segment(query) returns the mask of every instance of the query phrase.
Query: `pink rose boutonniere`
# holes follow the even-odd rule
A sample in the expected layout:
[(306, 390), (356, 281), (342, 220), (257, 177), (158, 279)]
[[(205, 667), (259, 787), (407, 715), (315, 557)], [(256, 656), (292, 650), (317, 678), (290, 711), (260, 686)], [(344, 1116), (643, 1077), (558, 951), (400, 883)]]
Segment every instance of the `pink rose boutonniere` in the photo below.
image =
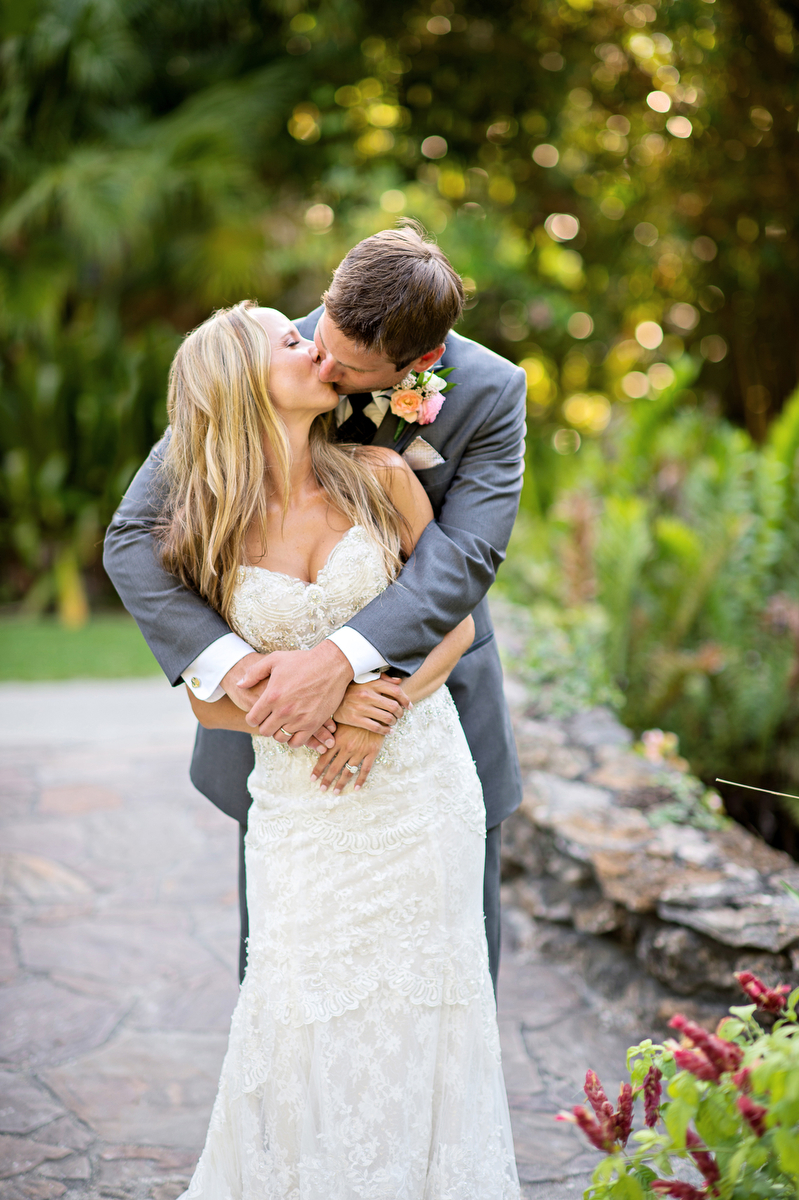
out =
[(421, 425), (431, 424), (437, 417), (444, 402), (444, 394), (456, 385), (445, 378), (455, 369), (451, 367), (442, 371), (437, 375), (431, 370), (424, 372), (410, 372), (391, 393), (390, 408), (400, 419), (393, 441), (398, 440), (406, 424), (417, 423)]

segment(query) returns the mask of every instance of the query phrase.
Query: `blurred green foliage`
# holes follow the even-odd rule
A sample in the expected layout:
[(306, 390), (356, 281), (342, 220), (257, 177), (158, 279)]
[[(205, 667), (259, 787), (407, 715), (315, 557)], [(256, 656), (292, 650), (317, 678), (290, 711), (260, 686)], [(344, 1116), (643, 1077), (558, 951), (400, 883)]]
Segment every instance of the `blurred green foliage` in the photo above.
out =
[(85, 613), (84, 583), (102, 589), (97, 568), (102, 530), (131, 474), (163, 427), (165, 371), (180, 336), (214, 307), (249, 294), (298, 314), (316, 303), (334, 265), (353, 241), (407, 213), (429, 225), (468, 280), (470, 299), (462, 330), (526, 365), (530, 386), (534, 499), (542, 511), (553, 501), (553, 435), (562, 453), (603, 432), (617, 407), (661, 394), (686, 349), (703, 365), (697, 383), (680, 402), (720, 406), (759, 439), (795, 382), (796, 196), (795, 30), (789, 13), (772, 0), (671, 0), (633, 5), (616, 0), (435, 0), (406, 8), (356, 0), (11, 0), (0, 16), (0, 405), (3, 601), (21, 599), (34, 611), (57, 603), (68, 621)]
[[(708, 780), (732, 770), (732, 779), (798, 790), (799, 771), (799, 391), (795, 392), (759, 447), (748, 433), (698, 407), (678, 407), (678, 381), (654, 402), (628, 409), (609, 433), (583, 456), (579, 475), (564, 480), (547, 518), (526, 513), (517, 525), (501, 585), (512, 599), (539, 607), (548, 602), (552, 625), (565, 633), (582, 628), (582, 644), (572, 636), (573, 672), (593, 688), (617, 685), (616, 705), (626, 723), (639, 732), (656, 726), (675, 731), (692, 768)], [(596, 630), (603, 646), (604, 675), (597, 675)]]
[(181, 336), (215, 307), (250, 295), (297, 315), (315, 306), (333, 268), (353, 242), (407, 214), (423, 220), (466, 278), (469, 299), (461, 330), (525, 366), (529, 399), (528, 485), (507, 586), (560, 621), (556, 658), (587, 647), (596, 695), (622, 688), (626, 717), (633, 725), (671, 724), (702, 768), (746, 745), (746, 771), (757, 774), (777, 744), (791, 778), (799, 777), (790, 731), (795, 702), (793, 613), (797, 603), (794, 402), (774, 421), (797, 382), (798, 80), (794, 0), (411, 0), (400, 6), (361, 0), (10, 0), (0, 13), (0, 600), (81, 623), (89, 602), (109, 595), (99, 567), (102, 531), (136, 467), (164, 426), (165, 371)]
[(76, 629), (65, 629), (62, 623), (53, 616), (5, 616), (0, 619), (0, 682), (68, 680), (73, 679), (124, 679), (158, 675), (160, 670), (131, 617), (121, 613), (95, 613), (89, 622)]

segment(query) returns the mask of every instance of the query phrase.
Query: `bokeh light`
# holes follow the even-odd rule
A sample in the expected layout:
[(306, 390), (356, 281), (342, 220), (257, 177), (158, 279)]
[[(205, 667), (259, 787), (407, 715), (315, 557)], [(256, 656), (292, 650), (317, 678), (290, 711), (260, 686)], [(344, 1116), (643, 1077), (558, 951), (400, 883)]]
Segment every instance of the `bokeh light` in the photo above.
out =
[(660, 90), (656, 90), (649, 93), (646, 98), (646, 102), (651, 109), (659, 113), (667, 113), (671, 108), (671, 100), (669, 96), (666, 92)]
[(611, 220), (616, 221), (620, 220), (625, 214), (626, 209), (624, 204), (617, 196), (607, 196), (600, 203), (600, 210), (604, 216)]
[(726, 357), (728, 350), (727, 343), (724, 338), (718, 335), (709, 335), (701, 339), (700, 344), (700, 352), (705, 359), (712, 363), (717, 363), (722, 361)]
[(660, 346), (664, 336), (662, 328), (656, 321), (648, 320), (638, 324), (635, 329), (635, 337), (637, 342), (646, 349), (653, 350)]
[(534, 148), (532, 152), (532, 159), (538, 165), (545, 168), (553, 168), (558, 164), (559, 158), (559, 152), (555, 146), (547, 143), (541, 143)]
[(674, 327), (681, 331), (690, 332), (699, 324), (700, 315), (696, 307), (686, 302), (680, 302), (671, 306), (668, 313), (668, 320)]
[(330, 229), (334, 220), (334, 213), (332, 208), (325, 204), (320, 203), (310, 206), (306, 211), (304, 220), (307, 226), (312, 230), (316, 232), (324, 232)]
[(572, 314), (567, 323), (567, 330), (572, 337), (579, 340), (583, 340), (589, 337), (593, 333), (594, 327), (594, 321), (588, 313), (579, 311)]
[(402, 213), (406, 207), (407, 201), (405, 193), (398, 189), (390, 189), (382, 193), (380, 200), (380, 206), (384, 211), (394, 213)]
[(687, 117), (680, 115), (670, 117), (665, 126), (674, 137), (682, 139), (687, 139), (692, 135), (693, 129), (692, 123)]
[(635, 227), (633, 233), (636, 240), (643, 246), (650, 247), (656, 244), (659, 236), (658, 231), (656, 226), (650, 222), (639, 222)]
[(522, 360), (520, 365), (525, 371), (527, 379), (527, 399), (537, 410), (547, 407), (557, 394), (557, 388), (544, 362), (536, 357), (530, 357)]
[(448, 142), (442, 137), (435, 134), (424, 139), (421, 144), (421, 151), (423, 155), (429, 159), (439, 159), (445, 157), (448, 152)]
[(581, 441), (580, 434), (574, 429), (560, 428), (554, 434), (552, 440), (553, 447), (557, 453), (564, 456), (576, 453), (580, 449)]
[(621, 381), (621, 386), (623, 391), (626, 396), (632, 399), (637, 399), (642, 398), (648, 395), (650, 383), (647, 375), (639, 371), (632, 371), (624, 375)]
[(596, 434), (602, 432), (610, 422), (611, 414), (611, 404), (605, 396), (600, 394), (592, 394), (576, 393), (566, 400), (563, 407), (565, 417), (572, 425), (576, 426), (584, 432)]
[(757, 222), (747, 216), (740, 216), (736, 223), (736, 231), (739, 237), (744, 241), (751, 244), (757, 240), (760, 231)]
[(296, 106), (288, 123), (288, 130), (292, 137), (299, 141), (309, 143), (317, 141), (321, 134), (319, 123), (320, 112), (314, 104), (301, 104)]
[(696, 258), (704, 262), (710, 262), (714, 260), (718, 252), (717, 244), (709, 236), (703, 235), (694, 240), (691, 247), (693, 253)]
[(653, 389), (658, 391), (662, 391), (672, 386), (676, 378), (674, 370), (667, 363), (655, 363), (649, 369), (647, 373), (647, 377)]
[(571, 214), (565, 213), (554, 213), (549, 216), (545, 223), (546, 230), (553, 239), (560, 242), (570, 240), (576, 237), (579, 232), (580, 226), (579, 220)]

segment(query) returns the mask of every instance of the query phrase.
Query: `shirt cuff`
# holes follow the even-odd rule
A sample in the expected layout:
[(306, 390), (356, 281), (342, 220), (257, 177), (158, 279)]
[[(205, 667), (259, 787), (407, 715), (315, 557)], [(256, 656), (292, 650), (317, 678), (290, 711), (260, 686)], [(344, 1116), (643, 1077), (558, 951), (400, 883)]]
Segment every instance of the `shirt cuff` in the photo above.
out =
[(326, 639), (336, 644), (351, 664), (354, 674), (354, 682), (363, 683), (379, 678), (380, 673), (389, 666), (372, 644), (354, 629), (344, 626)]
[(226, 695), (219, 683), (231, 668), (247, 655), (254, 652), (252, 647), (232, 631), (211, 643), (182, 673), (182, 677), (197, 699), (207, 702), (214, 702)]

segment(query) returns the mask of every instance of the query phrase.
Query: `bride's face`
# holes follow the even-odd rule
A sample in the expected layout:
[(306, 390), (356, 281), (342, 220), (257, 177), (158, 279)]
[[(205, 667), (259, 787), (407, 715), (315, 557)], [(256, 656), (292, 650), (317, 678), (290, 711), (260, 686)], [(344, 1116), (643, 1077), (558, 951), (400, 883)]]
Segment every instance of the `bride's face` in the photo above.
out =
[(314, 342), (302, 337), (293, 323), (281, 313), (272, 308), (252, 308), (248, 313), (260, 323), (268, 335), (271, 347), (271, 356), (269, 374), (269, 392), (273, 405), (284, 418), (292, 414), (312, 412), (317, 414), (329, 411), (338, 405), (339, 397), (332, 385), (319, 379), (319, 352)]

